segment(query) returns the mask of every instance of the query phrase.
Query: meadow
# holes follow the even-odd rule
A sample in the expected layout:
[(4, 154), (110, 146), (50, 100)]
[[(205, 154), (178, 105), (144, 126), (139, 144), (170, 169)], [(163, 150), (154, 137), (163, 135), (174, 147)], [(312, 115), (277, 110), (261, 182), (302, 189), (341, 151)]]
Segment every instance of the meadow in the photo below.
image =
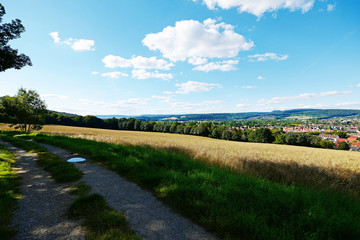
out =
[[(248, 175), (234, 173), (222, 168), (203, 163), (178, 152), (139, 146), (120, 145), (75, 138), (37, 134), (26, 135), (21, 133), (15, 138), (30, 138), (36, 141), (51, 144), (85, 156), (90, 161), (96, 162), (150, 191), (161, 200), (166, 203), (176, 211), (187, 217), (223, 239), (350, 239), (357, 239), (360, 234), (360, 206), (359, 201), (345, 194), (335, 193), (322, 190), (292, 185), (288, 186)], [(93, 205), (98, 206), (100, 212), (106, 212), (107, 208), (99, 196), (86, 195), (73, 204), (69, 211), (70, 216), (86, 217), (87, 226), (93, 228), (92, 217), (87, 215)], [(105, 218), (109, 224), (103, 227), (105, 231), (114, 224), (114, 219), (109, 212)], [(83, 203), (88, 206), (83, 210)], [(115, 218), (120, 220), (121, 216)]]
[[(165, 133), (126, 131), (98, 129), (94, 128), (73, 127), (53, 125), (45, 125), (41, 132), (72, 137), (104, 142), (137, 146), (149, 146), (154, 148), (163, 149), (180, 152), (205, 163), (222, 167), (237, 173), (259, 176), (265, 179), (288, 185), (299, 185), (329, 189), (333, 191), (344, 192), (348, 193), (357, 198), (360, 196), (360, 186), (358, 183), (360, 180), (360, 154), (355, 152), (323, 149), (285, 145), (239, 142), (228, 141), (196, 136)], [(0, 125), (0, 129), (10, 129), (5, 125)]]

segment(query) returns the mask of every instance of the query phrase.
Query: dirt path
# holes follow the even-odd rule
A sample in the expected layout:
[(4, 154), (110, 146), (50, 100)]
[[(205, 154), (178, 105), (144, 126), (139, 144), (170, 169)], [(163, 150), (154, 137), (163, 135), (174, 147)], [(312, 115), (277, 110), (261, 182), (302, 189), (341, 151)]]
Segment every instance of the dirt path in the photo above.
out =
[[(109, 206), (118, 211), (124, 212), (131, 227), (136, 233), (144, 239), (155, 240), (167, 239), (176, 240), (195, 239), (193, 240), (208, 239), (216, 239), (213, 235), (207, 232), (189, 220), (173, 212), (171, 209), (160, 202), (149, 192), (142, 189), (133, 183), (127, 181), (114, 172), (106, 169), (96, 164), (87, 162), (75, 164), (84, 174), (81, 180), (91, 187), (93, 192), (98, 193), (104, 196)], [(42, 144), (51, 152), (59, 156), (64, 159), (67, 159), (74, 156), (72, 154), (64, 150), (50, 145)]]
[(14, 213), (12, 221), (12, 226), (19, 231), (15, 238), (20, 240), (29, 239), (40, 239), (44, 240), (65, 239), (84, 239), (84, 233), (81, 228), (79, 222), (70, 220), (66, 216), (67, 210), (75, 197), (68, 194), (64, 187), (70, 184), (59, 184), (54, 181), (47, 172), (36, 164), (36, 154), (26, 152), (7, 143), (0, 140), (0, 144), (4, 145), (17, 154), (15, 165), (17, 171), (21, 178), (20, 193), (24, 196), (18, 202), (18, 208)]

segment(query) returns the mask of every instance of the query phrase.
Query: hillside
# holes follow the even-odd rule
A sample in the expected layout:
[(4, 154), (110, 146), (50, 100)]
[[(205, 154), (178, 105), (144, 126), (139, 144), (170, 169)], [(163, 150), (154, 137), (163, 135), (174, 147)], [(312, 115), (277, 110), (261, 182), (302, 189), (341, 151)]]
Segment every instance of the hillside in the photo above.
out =
[(291, 110), (280, 111), (264, 112), (258, 112), (236, 113), (220, 113), (198, 114), (181, 114), (149, 115), (132, 116), (116, 115), (98, 115), (97, 117), (104, 119), (111, 118), (133, 117), (140, 120), (149, 121), (179, 120), (182, 121), (230, 121), (234, 120), (257, 119), (276, 119), (280, 120), (288, 118), (295, 118), (326, 119), (337, 117), (360, 117), (360, 110), (342, 109), (295, 109)]

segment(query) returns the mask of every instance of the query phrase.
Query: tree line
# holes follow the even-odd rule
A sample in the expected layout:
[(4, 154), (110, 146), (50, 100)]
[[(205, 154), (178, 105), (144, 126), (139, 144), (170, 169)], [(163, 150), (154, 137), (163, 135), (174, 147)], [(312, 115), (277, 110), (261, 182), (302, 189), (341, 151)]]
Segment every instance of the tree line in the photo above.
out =
[[(45, 102), (41, 100), (38, 93), (33, 90), (28, 90), (21, 88), (14, 97), (6, 96), (0, 98), (0, 122), (9, 123), (23, 131), (28, 132), (41, 129), (42, 125), (49, 124), (109, 129), (118, 130), (141, 131), (172, 133), (193, 135), (218, 139), (247, 142), (268, 143), (282, 144), (313, 147), (335, 149), (335, 144), (331, 141), (322, 140), (318, 135), (307, 133), (292, 133), (294, 132), (283, 133), (281, 129), (275, 128), (270, 130), (264, 126), (255, 130), (251, 129), (242, 130), (238, 127), (234, 127), (225, 123), (204, 122), (152, 121), (144, 121), (133, 118), (119, 118), (121, 119), (112, 118), (104, 120), (92, 115), (82, 116), (65, 114), (46, 110), (46, 106)], [(346, 145), (342, 144), (340, 148), (348, 149)]]

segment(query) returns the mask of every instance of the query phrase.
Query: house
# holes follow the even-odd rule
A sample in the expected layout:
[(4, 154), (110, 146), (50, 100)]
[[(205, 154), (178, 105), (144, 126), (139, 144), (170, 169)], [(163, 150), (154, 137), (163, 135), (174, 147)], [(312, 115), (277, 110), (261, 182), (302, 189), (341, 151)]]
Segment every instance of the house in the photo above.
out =
[(346, 142), (347, 144), (347, 139), (343, 138), (338, 138), (336, 141), (336, 148), (338, 146), (340, 142)]
[(338, 142), (337, 141), (339, 138), (339, 136), (337, 135), (324, 134), (320, 134), (319, 137), (324, 140), (329, 140), (334, 142)]
[(350, 143), (356, 142), (356, 143), (360, 142), (357, 140), (357, 136), (349, 136), (351, 137), (347, 138), (347, 141)]

